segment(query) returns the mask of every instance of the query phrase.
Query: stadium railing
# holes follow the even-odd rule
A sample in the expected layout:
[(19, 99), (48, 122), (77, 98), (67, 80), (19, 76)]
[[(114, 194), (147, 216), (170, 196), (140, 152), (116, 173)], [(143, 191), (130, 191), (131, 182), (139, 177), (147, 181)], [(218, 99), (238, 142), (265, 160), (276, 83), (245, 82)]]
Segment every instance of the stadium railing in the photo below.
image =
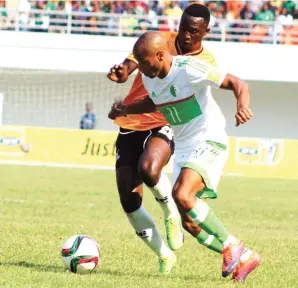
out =
[[(179, 18), (173, 18), (166, 16), (157, 16), (153, 18), (145, 15), (113, 14), (86, 12), (75, 12), (67, 13), (63, 11), (35, 10), (26, 11), (14, 10), (10, 10), (2, 8), (0, 11), (0, 30), (45, 32), (73, 34), (107, 35), (112, 36), (138, 36), (148, 30), (165, 31), (177, 31), (179, 23)], [(278, 21), (272, 22), (245, 20), (235, 20), (231, 21), (224, 19), (212, 19), (212, 24), (210, 33), (206, 36), (206, 40), (218, 41), (249, 42), (256, 43), (287, 44), (298, 44), (298, 24), (294, 23), (290, 26), (282, 26)]]

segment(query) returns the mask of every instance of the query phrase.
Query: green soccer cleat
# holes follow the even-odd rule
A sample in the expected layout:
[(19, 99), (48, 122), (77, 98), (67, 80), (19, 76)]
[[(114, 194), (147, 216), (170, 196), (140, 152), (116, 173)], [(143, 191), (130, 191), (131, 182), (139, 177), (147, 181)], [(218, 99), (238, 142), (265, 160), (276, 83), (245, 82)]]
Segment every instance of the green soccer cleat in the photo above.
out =
[(159, 259), (159, 272), (164, 275), (168, 275), (172, 270), (173, 267), (176, 263), (176, 255), (173, 253), (171, 253), (171, 255), (167, 257), (164, 257), (160, 256)]
[(165, 219), (165, 225), (167, 237), (167, 241), (170, 249), (174, 251), (175, 251), (181, 248), (184, 242), (184, 234), (182, 228), (181, 222), (181, 218), (179, 217), (175, 218), (171, 218)]

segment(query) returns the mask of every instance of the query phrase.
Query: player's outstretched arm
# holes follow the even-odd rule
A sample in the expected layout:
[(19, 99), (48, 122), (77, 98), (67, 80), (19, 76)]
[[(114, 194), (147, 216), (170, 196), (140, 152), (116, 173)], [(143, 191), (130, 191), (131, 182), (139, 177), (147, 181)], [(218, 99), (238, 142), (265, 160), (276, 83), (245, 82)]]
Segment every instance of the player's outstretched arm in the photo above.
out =
[(252, 112), (250, 108), (250, 96), (249, 91), (248, 84), (239, 78), (231, 74), (227, 74), (220, 86), (221, 89), (232, 90), (237, 100), (237, 112), (235, 116), (236, 120), (236, 126), (243, 124), (251, 119), (252, 115)]
[(250, 108), (250, 97), (249, 93), (248, 84), (242, 80), (235, 76), (231, 74), (227, 74), (211, 66), (207, 63), (203, 61), (200, 61), (192, 57), (189, 58), (186, 66), (186, 70), (190, 83), (195, 87), (201, 87), (202, 85), (219, 87), (219, 88), (233, 91), (237, 100), (237, 112), (235, 116), (236, 118), (236, 127), (244, 123), (251, 119), (252, 115)]
[(125, 116), (129, 114), (137, 114), (150, 113), (155, 111), (156, 107), (152, 100), (148, 97), (145, 97), (144, 99), (138, 102), (133, 102), (135, 103), (125, 105), (120, 102), (118, 102), (114, 103), (108, 116), (109, 118), (113, 120), (118, 117), (123, 116)]
[(138, 67), (138, 64), (135, 62), (127, 58), (126, 58), (123, 63), (119, 64), (120, 65), (115, 65), (112, 67), (107, 75), (107, 76), (110, 80), (115, 82), (118, 83), (123, 83), (127, 81), (129, 75), (135, 71)]

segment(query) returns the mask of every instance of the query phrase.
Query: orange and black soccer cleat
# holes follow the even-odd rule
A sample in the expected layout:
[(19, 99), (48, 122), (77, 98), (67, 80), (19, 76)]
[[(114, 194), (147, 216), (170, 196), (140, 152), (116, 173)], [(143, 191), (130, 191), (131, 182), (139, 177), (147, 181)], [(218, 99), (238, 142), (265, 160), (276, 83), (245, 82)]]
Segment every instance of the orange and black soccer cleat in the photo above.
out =
[(260, 262), (260, 257), (254, 250), (253, 252), (247, 260), (239, 263), (234, 271), (232, 278), (232, 280), (242, 282), (244, 282), (249, 273), (250, 273), (256, 269), (259, 266)]
[(222, 253), (223, 257), (223, 261), (222, 274), (223, 277), (226, 277), (232, 273), (236, 267), (240, 260), (240, 258), (245, 248), (243, 242), (240, 241), (235, 244), (232, 244), (223, 249)]

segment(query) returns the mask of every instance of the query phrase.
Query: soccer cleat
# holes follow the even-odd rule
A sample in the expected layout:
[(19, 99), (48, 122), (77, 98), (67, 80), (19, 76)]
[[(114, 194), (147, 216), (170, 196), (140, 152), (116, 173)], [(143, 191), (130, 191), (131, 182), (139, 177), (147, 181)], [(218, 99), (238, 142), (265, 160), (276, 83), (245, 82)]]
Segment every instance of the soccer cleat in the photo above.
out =
[(243, 242), (239, 241), (238, 243), (234, 244), (232, 244), (223, 249), (222, 253), (223, 257), (223, 261), (222, 274), (223, 277), (226, 277), (232, 273), (239, 262), (240, 260), (240, 258), (244, 250), (244, 246)]
[(181, 248), (184, 242), (184, 234), (182, 228), (181, 222), (181, 218), (179, 217), (175, 218), (171, 218), (165, 219), (165, 225), (167, 237), (167, 241), (170, 249), (174, 251), (175, 251)]
[(159, 272), (164, 275), (168, 275), (172, 270), (173, 267), (176, 263), (176, 255), (173, 253), (171, 253), (170, 256), (166, 257), (159, 256)]
[(254, 250), (253, 252), (249, 258), (245, 261), (238, 264), (233, 274), (232, 279), (232, 280), (242, 282), (244, 282), (249, 273), (250, 273), (258, 267), (260, 263), (260, 257)]

